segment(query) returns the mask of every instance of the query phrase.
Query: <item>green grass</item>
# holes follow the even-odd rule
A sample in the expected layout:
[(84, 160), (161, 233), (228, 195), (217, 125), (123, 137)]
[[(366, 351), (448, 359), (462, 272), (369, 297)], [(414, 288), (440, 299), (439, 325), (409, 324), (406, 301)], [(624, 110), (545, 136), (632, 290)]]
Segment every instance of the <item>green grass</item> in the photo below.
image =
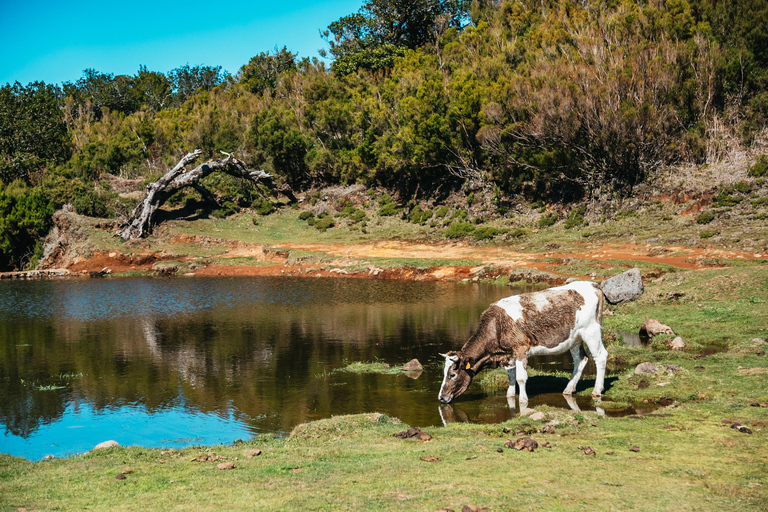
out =
[(397, 365), (391, 366), (388, 364), (377, 361), (375, 362), (352, 362), (345, 367), (337, 370), (338, 371), (353, 373), (362, 373), (395, 374), (403, 373), (402, 365)]

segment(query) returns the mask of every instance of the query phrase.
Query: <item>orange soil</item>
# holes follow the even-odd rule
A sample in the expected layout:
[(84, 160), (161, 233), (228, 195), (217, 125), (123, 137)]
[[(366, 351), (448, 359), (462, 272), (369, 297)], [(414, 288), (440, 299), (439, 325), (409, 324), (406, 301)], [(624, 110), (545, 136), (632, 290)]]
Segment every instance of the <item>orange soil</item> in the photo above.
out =
[[(259, 244), (202, 239), (182, 234), (177, 243), (215, 243), (222, 246), (222, 253), (211, 259), (250, 257), (261, 263), (257, 265), (226, 265), (213, 262), (191, 272), (197, 276), (269, 276), (284, 275), (354, 277), (363, 278), (421, 280), (458, 280), (473, 277), (485, 266), (492, 265), (495, 270), (483, 276), (491, 278), (508, 273), (511, 269), (532, 268), (553, 272), (551, 268), (570, 258), (585, 259), (600, 262), (613, 259), (651, 262), (686, 269), (694, 269), (712, 265), (713, 259), (758, 259), (767, 255), (732, 251), (675, 247), (656, 248), (629, 244), (596, 246), (586, 246), (580, 250), (555, 250), (544, 253), (532, 253), (518, 252), (501, 247), (476, 247), (460, 242), (426, 243), (399, 241), (385, 241), (357, 244), (279, 244), (267, 250)], [(72, 273), (89, 273), (107, 268), (113, 273), (143, 270), (151, 272), (153, 264), (164, 259), (195, 261), (195, 258), (164, 257), (160, 254), (128, 255), (115, 252), (101, 252), (68, 267)], [(441, 260), (470, 260), (482, 262), (478, 267), (455, 265), (441, 265), (428, 269), (419, 269), (404, 267), (380, 269), (371, 264), (361, 271), (348, 268), (372, 257), (381, 258), (411, 258)], [(287, 264), (287, 249), (302, 250), (325, 254), (337, 258), (331, 262)], [(535, 261), (548, 258), (547, 262)]]

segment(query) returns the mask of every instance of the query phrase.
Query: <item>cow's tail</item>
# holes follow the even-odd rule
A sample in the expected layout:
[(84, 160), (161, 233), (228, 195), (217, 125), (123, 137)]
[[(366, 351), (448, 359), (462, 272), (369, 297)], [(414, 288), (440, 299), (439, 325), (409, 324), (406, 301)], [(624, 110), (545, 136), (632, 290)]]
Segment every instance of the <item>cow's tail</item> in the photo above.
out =
[(605, 297), (603, 292), (598, 285), (595, 285), (595, 289), (598, 301), (598, 304), (596, 310), (596, 321), (600, 324), (602, 324), (602, 320), (605, 300)]

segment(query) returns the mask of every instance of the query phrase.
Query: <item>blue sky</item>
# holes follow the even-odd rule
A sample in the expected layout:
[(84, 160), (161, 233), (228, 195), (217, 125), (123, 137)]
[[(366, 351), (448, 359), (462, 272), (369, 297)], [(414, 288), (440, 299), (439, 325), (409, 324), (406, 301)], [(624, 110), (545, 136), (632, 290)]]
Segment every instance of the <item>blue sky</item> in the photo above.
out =
[(364, 0), (331, 0), (278, 2), (220, 0), (173, 2), (138, 0), (126, 2), (83, 0), (74, 2), (22, 0), (0, 0), (0, 85), (17, 81), (25, 84), (38, 79), (52, 84), (78, 80), (86, 67), (113, 74), (135, 74), (141, 64), (152, 70), (166, 72), (183, 64), (221, 66), (234, 75), (255, 54), (284, 46), (303, 57), (316, 57), (325, 44), (318, 33), (340, 17), (358, 11)]

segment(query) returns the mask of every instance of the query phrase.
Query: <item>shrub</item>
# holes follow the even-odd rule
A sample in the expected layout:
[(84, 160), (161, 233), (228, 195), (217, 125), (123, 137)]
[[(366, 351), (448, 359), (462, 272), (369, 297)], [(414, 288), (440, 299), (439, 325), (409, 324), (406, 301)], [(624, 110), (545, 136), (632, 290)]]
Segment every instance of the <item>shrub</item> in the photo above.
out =
[(514, 238), (518, 238), (529, 235), (529, 230), (524, 228), (515, 228), (509, 235)]
[(446, 206), (442, 206), (436, 210), (434, 214), (436, 218), (442, 218), (446, 216), (449, 210), (450, 209)]
[(461, 221), (466, 219), (467, 217), (467, 211), (462, 209), (463, 210), (457, 210), (452, 214), (451, 219), (453, 220), (457, 220)]
[(733, 206), (737, 204), (743, 200), (739, 197), (735, 197), (731, 195), (732, 189), (728, 188), (723, 190), (718, 194), (714, 198), (714, 202), (717, 206), (722, 207), (726, 207)]
[(261, 197), (257, 197), (253, 202), (253, 206), (256, 212), (260, 215), (265, 216), (270, 214), (275, 211), (275, 207), (273, 203), (269, 200), (265, 198)]
[(306, 221), (309, 219), (314, 217), (314, 215), (313, 213), (308, 211), (305, 211), (299, 214), (299, 220)]
[(471, 223), (465, 222), (455, 222), (446, 229), (445, 236), (452, 239), (458, 238), (469, 235), (476, 229)]
[(540, 217), (538, 223), (539, 227), (542, 228), (549, 227), (553, 225), (557, 222), (557, 215), (553, 212), (545, 214)]
[(390, 202), (382, 205), (378, 212), (379, 215), (385, 217), (390, 216), (394, 216), (398, 211), (397, 204)]
[(715, 216), (714, 215), (711, 211), (706, 211), (697, 216), (696, 220), (697, 224), (704, 225), (702, 224), (707, 224), (714, 220)]
[(566, 229), (571, 229), (575, 227), (580, 227), (586, 224), (586, 219), (585, 221), (584, 215), (586, 212), (586, 207), (587, 206), (583, 205), (578, 207), (571, 210), (566, 220), (564, 225)]
[(216, 218), (221, 219), (225, 218), (239, 211), (239, 207), (231, 201), (225, 201), (219, 209), (212, 211), (211, 215)]
[(483, 226), (475, 229), (472, 235), (474, 239), (478, 241), (491, 239), (506, 231), (494, 227), (488, 226)]
[(734, 189), (739, 192), (743, 194), (748, 194), (752, 191), (752, 187), (751, 186), (748, 182), (744, 181), (740, 181), (734, 185)]
[(768, 170), (768, 155), (760, 155), (756, 160), (754, 164), (750, 167), (748, 172), (749, 176), (756, 177), (761, 177), (765, 175)]
[(314, 225), (315, 228), (323, 232), (335, 225), (334, 221), (332, 216), (327, 215), (323, 215), (317, 219)]
[(707, 231), (703, 231), (699, 234), (701, 239), (705, 239), (710, 238), (718, 234), (718, 233), (719, 232), (706, 230)]
[(433, 212), (429, 210), (422, 210), (418, 204), (411, 210), (410, 217), (410, 222), (421, 225), (423, 225), (433, 216)]

